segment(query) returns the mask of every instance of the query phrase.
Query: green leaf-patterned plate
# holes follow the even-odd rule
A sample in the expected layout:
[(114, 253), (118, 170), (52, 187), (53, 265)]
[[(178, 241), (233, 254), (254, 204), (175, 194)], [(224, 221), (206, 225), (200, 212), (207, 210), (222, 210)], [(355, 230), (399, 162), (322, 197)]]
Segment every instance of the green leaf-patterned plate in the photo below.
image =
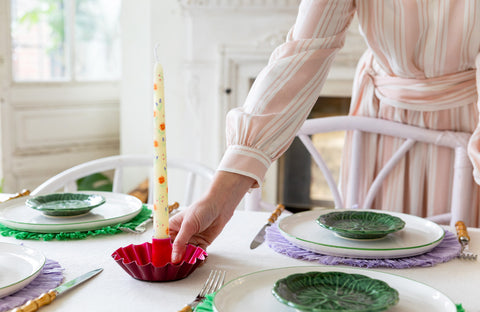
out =
[(371, 278), (360, 274), (351, 274), (340, 272), (322, 272), (312, 271), (312, 272), (293, 274), (277, 281), (272, 290), (272, 294), (281, 302), (300, 311), (316, 312), (339, 311), (349, 311), (353, 312), (366, 311), (372, 312), (383, 311), (398, 303), (399, 299), (398, 291), (392, 288), (386, 283), (380, 280)]
[(389, 234), (400, 230), (404, 228), (405, 222), (398, 217), (388, 214), (369, 211), (342, 211), (340, 212), (333, 212), (321, 215), (316, 220), (319, 225), (325, 228), (335, 232), (340, 236), (348, 238), (361, 239), (374, 239), (383, 237)]
[(96, 194), (68, 193), (56, 193), (42, 196), (37, 196), (26, 200), (26, 205), (27, 207), (41, 211), (45, 215), (58, 217), (77, 216), (82, 215), (87, 213), (94, 208), (99, 206), (105, 203), (105, 199), (103, 196)]

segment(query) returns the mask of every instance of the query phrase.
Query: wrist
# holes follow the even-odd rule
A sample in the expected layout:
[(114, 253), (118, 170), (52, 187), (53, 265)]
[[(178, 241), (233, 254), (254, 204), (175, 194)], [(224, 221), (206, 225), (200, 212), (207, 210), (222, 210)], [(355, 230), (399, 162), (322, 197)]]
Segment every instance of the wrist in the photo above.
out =
[(206, 199), (209, 201), (214, 202), (220, 207), (235, 209), (245, 194), (256, 182), (253, 178), (246, 176), (234, 173), (223, 171), (217, 171), (210, 188), (206, 195)]

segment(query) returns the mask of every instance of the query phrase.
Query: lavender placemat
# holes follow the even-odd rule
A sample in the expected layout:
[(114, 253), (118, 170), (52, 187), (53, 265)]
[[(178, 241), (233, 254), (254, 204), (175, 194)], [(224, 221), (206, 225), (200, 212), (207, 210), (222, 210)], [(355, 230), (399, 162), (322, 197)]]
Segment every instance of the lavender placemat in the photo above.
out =
[(40, 274), (28, 285), (15, 293), (0, 299), (0, 312), (4, 312), (19, 306), (49, 290), (58, 286), (63, 281), (63, 269), (57, 261), (47, 259), (45, 264)]
[(399, 269), (414, 267), (423, 267), (432, 266), (436, 264), (446, 262), (458, 256), (460, 252), (461, 247), (455, 235), (449, 231), (445, 231), (445, 236), (441, 243), (429, 252), (420, 255), (409, 257), (393, 259), (362, 259), (333, 256), (326, 255), (307, 250), (289, 242), (280, 232), (277, 225), (274, 224), (266, 229), (266, 241), (271, 249), (281, 254), (297, 259), (315, 262), (327, 265), (345, 265), (368, 268), (383, 267)]

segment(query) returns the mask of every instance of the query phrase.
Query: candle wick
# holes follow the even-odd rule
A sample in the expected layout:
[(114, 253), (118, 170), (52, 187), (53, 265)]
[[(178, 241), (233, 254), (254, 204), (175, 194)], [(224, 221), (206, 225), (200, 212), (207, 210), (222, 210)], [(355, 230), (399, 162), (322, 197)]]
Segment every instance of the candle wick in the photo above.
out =
[(158, 53), (157, 55), (157, 50), (160, 44), (161, 43), (157, 43), (155, 46), (154, 51), (154, 56), (156, 61), (159, 62)]

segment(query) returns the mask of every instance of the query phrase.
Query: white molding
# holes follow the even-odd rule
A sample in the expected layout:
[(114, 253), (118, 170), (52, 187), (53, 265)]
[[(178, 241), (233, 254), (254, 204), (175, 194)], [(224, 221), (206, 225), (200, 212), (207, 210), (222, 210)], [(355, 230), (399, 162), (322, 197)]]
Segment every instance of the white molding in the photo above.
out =
[[(9, 192), (17, 192), (18, 190), (26, 188), (32, 190), (47, 179), (56, 174), (66, 169), (87, 161), (94, 159), (118, 154), (118, 141), (114, 144), (101, 144), (85, 146), (68, 150), (55, 150), (55, 153), (51, 154), (19, 155), (15, 157), (12, 166), (16, 169), (8, 171), (5, 177), (5, 189)], [(50, 164), (49, 166), (39, 165), (40, 164)]]
[(277, 30), (264, 35), (262, 39), (256, 41), (257, 50), (258, 49), (266, 49), (271, 51), (270, 53), (278, 46), (282, 44), (286, 41), (286, 37), (288, 33), (289, 29), (284, 29), (280, 30)]
[(247, 10), (256, 9), (254, 10), (263, 9), (268, 10), (272, 9), (279, 10), (298, 10), (298, 6), (301, 0), (179, 0), (180, 5), (184, 8), (192, 10), (195, 9), (206, 9), (229, 10), (235, 9), (236, 10)]
[[(229, 110), (242, 105), (250, 87), (250, 79), (255, 78), (260, 71), (267, 63), (272, 50), (271, 48), (258, 48), (258, 45), (225, 45), (220, 49), (221, 61), (220, 71), (221, 79), (222, 104), (221, 105), (222, 109), (225, 113)], [(225, 91), (229, 89), (229, 94)]]
[(45, 107), (70, 106), (87, 105), (102, 103), (119, 102), (119, 95), (120, 90), (119, 83), (101, 82), (103, 83), (83, 83), (77, 84), (73, 83), (65, 84), (59, 84), (55, 83), (49, 84), (40, 83), (16, 84), (11, 85), (10, 90), (10, 102), (13, 107), (22, 109), (31, 108), (37, 109), (40, 107), (47, 108)]
[(45, 108), (22, 110), (13, 112), (15, 130), (12, 135), (14, 136), (15, 154), (34, 154), (40, 150), (49, 153), (55, 152), (51, 149), (55, 147), (67, 150), (74, 146), (80, 146), (96, 142), (102, 144), (119, 140), (119, 112), (118, 103), (111, 103), (109, 106), (84, 108), (76, 108), (66, 107), (54, 109)]

